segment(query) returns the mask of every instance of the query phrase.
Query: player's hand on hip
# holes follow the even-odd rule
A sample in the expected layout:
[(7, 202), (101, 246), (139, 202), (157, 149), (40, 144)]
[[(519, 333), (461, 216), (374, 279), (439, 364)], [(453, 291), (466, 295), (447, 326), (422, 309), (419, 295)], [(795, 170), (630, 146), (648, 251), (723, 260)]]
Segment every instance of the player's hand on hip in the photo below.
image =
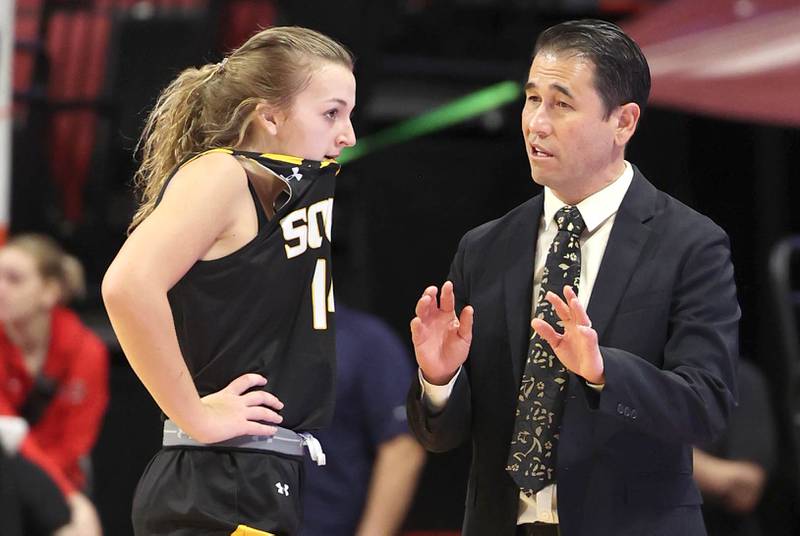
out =
[(471, 306), (464, 307), (459, 318), (455, 312), (455, 299), (452, 281), (446, 281), (443, 286), (437, 303), (438, 288), (432, 285), (426, 289), (416, 304), (415, 315), (410, 324), (412, 338), (417, 362), (426, 381), (438, 385), (443, 385), (450, 381), (467, 357), (472, 339), (472, 330), (474, 310)]
[(569, 286), (564, 286), (564, 293), (565, 301), (553, 292), (548, 292), (544, 298), (552, 305), (564, 328), (564, 333), (560, 334), (549, 324), (545, 321), (537, 318), (532, 320), (531, 325), (535, 332), (549, 343), (557, 357), (567, 369), (580, 376), (590, 383), (599, 384), (605, 384), (603, 359), (599, 349), (597, 332), (591, 327), (591, 321), (585, 309), (580, 303), (573, 289)]
[(277, 430), (272, 424), (280, 424), (284, 418), (278, 413), (285, 405), (272, 394), (264, 391), (251, 389), (266, 385), (267, 379), (259, 374), (249, 373), (236, 378), (222, 390), (208, 395), (201, 399), (205, 413), (202, 425), (196, 431), (185, 431), (196, 440), (203, 443), (212, 443), (243, 435), (264, 436), (274, 435)]

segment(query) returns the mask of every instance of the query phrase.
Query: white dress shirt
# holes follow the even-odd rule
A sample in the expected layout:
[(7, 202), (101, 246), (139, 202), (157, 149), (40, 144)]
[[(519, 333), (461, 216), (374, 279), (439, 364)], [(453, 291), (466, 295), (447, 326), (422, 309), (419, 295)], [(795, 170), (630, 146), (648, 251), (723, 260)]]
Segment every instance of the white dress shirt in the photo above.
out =
[[(615, 181), (580, 202), (577, 206), (585, 223), (585, 229), (580, 238), (581, 254), (581, 268), (578, 298), (583, 308), (587, 307), (618, 209), (631, 183), (633, 176), (633, 169), (626, 160), (624, 171)], [(557, 198), (549, 188), (544, 187), (544, 209), (539, 225), (537, 244), (534, 260), (533, 291), (531, 317), (536, 306), (548, 249), (558, 230), (554, 220), (556, 212), (566, 204)], [(558, 523), (558, 517), (556, 497), (556, 483), (542, 489), (531, 499), (520, 492), (518, 524), (539, 522), (548, 523)], [(422, 390), (423, 399), (430, 410), (437, 411), (443, 408), (446, 404), (460, 371), (460, 369), (448, 384), (441, 386), (431, 384), (424, 380), (420, 370), (418, 375)]]

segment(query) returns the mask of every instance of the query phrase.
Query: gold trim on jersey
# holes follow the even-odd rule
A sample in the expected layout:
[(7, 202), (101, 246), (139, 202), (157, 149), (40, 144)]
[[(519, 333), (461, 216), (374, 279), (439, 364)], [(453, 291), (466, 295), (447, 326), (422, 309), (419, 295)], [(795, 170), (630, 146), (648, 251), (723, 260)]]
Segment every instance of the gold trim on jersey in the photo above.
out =
[[(305, 160), (301, 158), (293, 156), (274, 153), (261, 153), (259, 156), (277, 161), (295, 165), (302, 165)], [(214, 153), (234, 154), (234, 150), (230, 148), (212, 148), (196, 155), (185, 162), (180, 166), (182, 167), (204, 155)], [(338, 164), (337, 160), (329, 159), (320, 160), (320, 167), (323, 168), (333, 164)]]
[(232, 532), (230, 536), (276, 536), (272, 533), (263, 531), (242, 525), (239, 525), (234, 532)]
[(192, 157), (181, 165), (180, 168), (183, 167), (204, 155), (214, 153), (218, 153), (233, 154), (233, 150), (229, 148), (213, 148), (215, 149), (210, 149), (196, 155)]
[[(261, 153), (260, 156), (274, 160), (292, 164), (297, 165), (302, 165), (305, 160), (301, 158), (292, 156), (274, 153)], [(325, 167), (329, 165), (339, 163), (333, 159), (325, 159), (320, 162), (320, 167)]]

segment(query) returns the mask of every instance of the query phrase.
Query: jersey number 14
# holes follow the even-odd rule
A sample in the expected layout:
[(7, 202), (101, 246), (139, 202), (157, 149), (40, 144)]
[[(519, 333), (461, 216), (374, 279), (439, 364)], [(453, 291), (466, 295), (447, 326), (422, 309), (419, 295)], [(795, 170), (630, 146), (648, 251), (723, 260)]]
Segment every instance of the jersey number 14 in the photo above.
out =
[(327, 273), (327, 264), (326, 259), (320, 257), (317, 261), (311, 285), (311, 289), (313, 324), (314, 329), (319, 330), (326, 330), (328, 326), (327, 315), (335, 311), (334, 303), (333, 286), (332, 279), (330, 286), (326, 293)]

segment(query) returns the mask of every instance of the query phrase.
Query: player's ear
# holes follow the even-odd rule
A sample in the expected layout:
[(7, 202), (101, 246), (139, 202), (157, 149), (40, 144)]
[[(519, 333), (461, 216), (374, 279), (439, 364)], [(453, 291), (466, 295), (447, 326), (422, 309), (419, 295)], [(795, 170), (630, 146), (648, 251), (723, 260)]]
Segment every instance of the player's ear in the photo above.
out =
[(270, 135), (272, 136), (276, 136), (283, 121), (284, 114), (279, 110), (263, 101), (256, 105), (254, 121)]

